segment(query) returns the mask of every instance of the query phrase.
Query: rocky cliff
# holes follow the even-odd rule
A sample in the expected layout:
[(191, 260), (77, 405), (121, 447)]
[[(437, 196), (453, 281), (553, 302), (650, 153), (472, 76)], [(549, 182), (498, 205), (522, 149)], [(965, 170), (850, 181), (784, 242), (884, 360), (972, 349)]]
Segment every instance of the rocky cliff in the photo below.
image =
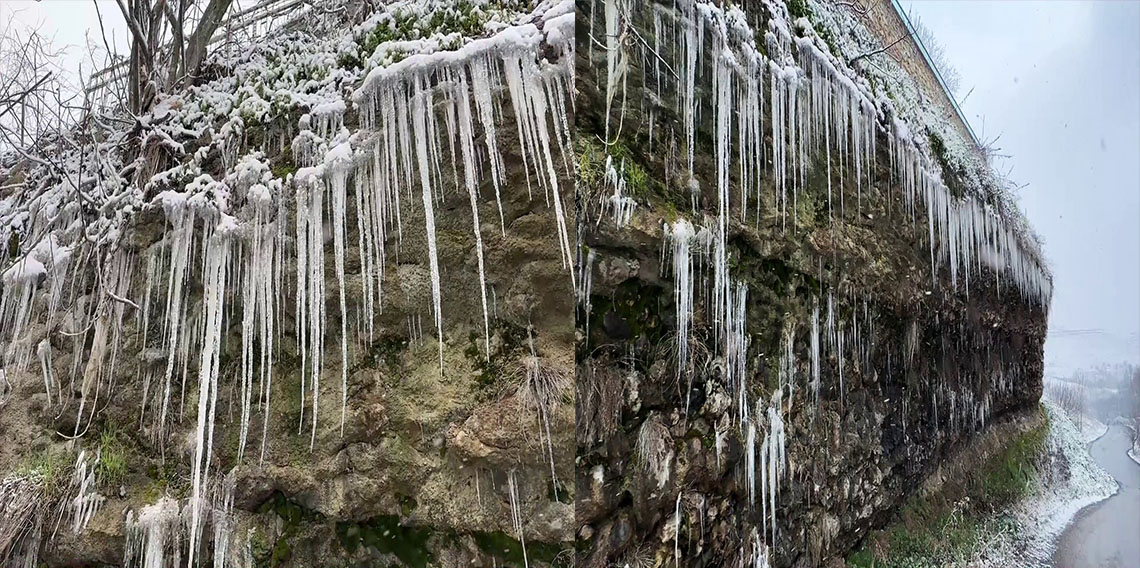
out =
[(348, 2), (348, 10), (300, 13), (287, 30), (215, 52), (201, 80), (185, 92), (160, 95), (154, 109), (136, 120), (106, 109), (67, 145), (46, 149), (51, 165), (23, 164), (6, 174), (1, 210), (5, 251), (0, 323), (4, 359), (0, 391), (0, 564), (16, 566), (377, 566), (568, 565), (572, 535), (572, 226), (569, 140), (573, 13), (570, 3), (391, 3), (372, 13), (368, 3)]
[(766, 1), (724, 6), (697, 1), (652, 2), (578, 1), (576, 139), (580, 208), (577, 374), (577, 530), (580, 566), (817, 566), (844, 556), (870, 528), (882, 524), (949, 456), (1003, 417), (1036, 404), (1041, 392), (1042, 352), (1051, 285), (1039, 247), (997, 178), (944, 119), (923, 105), (924, 95), (843, 4)]

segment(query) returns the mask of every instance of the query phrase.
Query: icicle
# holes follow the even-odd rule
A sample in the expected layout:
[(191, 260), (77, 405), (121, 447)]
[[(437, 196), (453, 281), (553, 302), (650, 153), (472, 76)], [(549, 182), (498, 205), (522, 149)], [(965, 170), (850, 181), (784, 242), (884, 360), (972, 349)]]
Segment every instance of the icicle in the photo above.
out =
[(813, 303), (811, 338), (811, 363), (812, 379), (811, 383), (814, 405), (818, 409), (821, 372), (820, 347), (819, 306), (818, 298)]
[(680, 567), (680, 529), (682, 520), (681, 513), (681, 504), (683, 493), (683, 491), (678, 493), (675, 508), (674, 519), (674, 550), (675, 566)]
[(458, 96), (456, 97), (460, 135), (460, 146), (463, 158), (465, 187), (468, 191), (472, 216), (473, 231), (475, 236), (480, 288), (480, 292), (485, 336), (485, 358), (489, 361), (489, 322), (484, 263), (483, 241), (481, 235), (477, 198), (478, 186), (476, 175), (474, 137), (472, 127), (473, 123), (468, 96), (468, 90), (465, 76), (460, 74), (459, 79)]
[[(353, 165), (351, 148), (346, 141), (331, 150), (326, 158), (326, 169), (328, 176), (332, 210), (330, 216), (334, 249), (334, 263), (338, 285), (341, 331), (341, 345), (342, 405), (340, 425), (340, 432), (343, 437), (347, 405), (347, 377), (348, 365), (347, 342), (347, 318), (345, 283), (345, 256), (347, 193), (347, 179)], [(314, 408), (314, 426), (316, 417)]]
[(312, 422), (310, 448), (314, 447), (319, 403), (319, 381), (322, 368), (323, 343), (325, 330), (325, 292), (323, 231), (323, 199), (324, 189), (322, 178), (326, 169), (322, 166), (299, 169), (295, 178), (297, 209), (296, 219), (297, 315), (299, 346), (301, 357), (301, 414), (298, 426), (299, 432), (303, 429), (306, 381), (307, 374), (312, 401)]
[(54, 374), (51, 345), (49, 340), (45, 338), (41, 340), (37, 347), (37, 353), (41, 366), (47, 398), (47, 402), (49, 407), (53, 406), (52, 397), (53, 390), (59, 393), (59, 387)]
[(190, 544), (188, 563), (192, 567), (201, 536), (203, 486), (207, 485), (212, 457), (214, 422), (217, 401), (219, 366), (223, 325), (223, 318), (227, 270), (230, 264), (230, 242), (237, 229), (234, 219), (224, 215), (215, 232), (207, 238), (206, 255), (203, 278), (204, 288), (203, 310), (205, 315), (200, 357), (196, 438), (192, 474)]
[(178, 502), (168, 497), (163, 497), (155, 503), (142, 508), (136, 518), (134, 511), (128, 511), (125, 526), (127, 535), (123, 565), (127, 568), (163, 568), (167, 566), (181, 566), (181, 536), (182, 522), (181, 511)]
[(429, 152), (427, 141), (430, 134), (427, 128), (428, 116), (432, 108), (429, 90), (425, 89), (422, 77), (415, 80), (415, 89), (412, 101), (412, 121), (416, 142), (416, 154), (421, 185), (425, 219), (425, 227), (428, 246), (429, 264), (432, 283), (433, 311), (437, 332), (440, 370), (440, 375), (443, 376), (443, 343), (440, 282), (440, 273), (438, 261), (435, 222), (432, 189), (429, 179)]
[(605, 171), (605, 176), (606, 185), (612, 188), (613, 192), (607, 201), (603, 203), (615, 224), (620, 227), (624, 227), (629, 224), (637, 204), (635, 200), (631, 197), (624, 195), (625, 185), (626, 187), (624, 158), (621, 165), (620, 170), (614, 167), (612, 157), (607, 153)]
[[(689, 390), (691, 391), (692, 377), (688, 369), (690, 327), (694, 308), (693, 302), (694, 278), (690, 247), (697, 234), (691, 223), (684, 219), (680, 219), (671, 225), (666, 225), (664, 229), (666, 246), (672, 241), (672, 262), (674, 282), (674, 301), (676, 309), (677, 329), (677, 346), (676, 359), (678, 380), (685, 375), (689, 375)], [(688, 403), (689, 395), (686, 395), (686, 416), (688, 413)]]
[(517, 471), (513, 469), (508, 472), (508, 490), (511, 508), (512, 524), (516, 535), (521, 544), (524, 561), (524, 568), (528, 568), (529, 566), (523, 529), (524, 526), (521, 509), (516, 476)]
[(77, 488), (77, 493), (71, 502), (72, 533), (76, 535), (84, 531), (103, 503), (105, 498), (97, 493), (95, 489), (96, 482), (95, 475), (99, 459), (98, 455), (92, 463), (88, 464), (85, 450), (81, 451), (77, 460), (73, 477), (73, 483)]

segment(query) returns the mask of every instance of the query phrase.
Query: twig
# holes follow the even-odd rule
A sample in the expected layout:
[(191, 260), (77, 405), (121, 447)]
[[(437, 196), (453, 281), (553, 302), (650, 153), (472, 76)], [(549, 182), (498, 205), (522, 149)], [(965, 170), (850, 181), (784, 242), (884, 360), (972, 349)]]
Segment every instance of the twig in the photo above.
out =
[(849, 2), (841, 2), (835, 2), (835, 6), (850, 8), (860, 16), (866, 16), (871, 10), (873, 6), (872, 5), (862, 6), (855, 1)]
[(126, 298), (117, 295), (109, 290), (107, 290), (106, 293), (111, 299), (129, 306), (134, 308), (136, 310), (140, 310), (138, 304)]
[(848, 61), (849, 66), (860, 59), (879, 54), (887, 51), (907, 37), (911, 37), (909, 33), (901, 36), (886, 46), (882, 48), (855, 56)]

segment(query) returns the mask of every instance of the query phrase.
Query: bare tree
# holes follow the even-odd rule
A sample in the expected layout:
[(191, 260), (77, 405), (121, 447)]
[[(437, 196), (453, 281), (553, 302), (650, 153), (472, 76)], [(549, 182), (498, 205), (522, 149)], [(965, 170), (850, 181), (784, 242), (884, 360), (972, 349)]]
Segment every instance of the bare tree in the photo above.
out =
[(115, 0), (131, 34), (131, 51), (129, 61), (129, 105), (132, 113), (141, 113), (153, 103), (158, 92), (163, 92), (197, 75), (205, 58), (210, 40), (222, 22), (233, 0), (210, 0), (205, 5), (195, 0)]
[(951, 93), (955, 93), (959, 90), (961, 83), (961, 77), (959, 72), (950, 62), (943, 46), (937, 39), (932, 32), (922, 21), (918, 15), (908, 11), (908, 17), (916, 35), (925, 49), (933, 65), (941, 76), (946, 87)]

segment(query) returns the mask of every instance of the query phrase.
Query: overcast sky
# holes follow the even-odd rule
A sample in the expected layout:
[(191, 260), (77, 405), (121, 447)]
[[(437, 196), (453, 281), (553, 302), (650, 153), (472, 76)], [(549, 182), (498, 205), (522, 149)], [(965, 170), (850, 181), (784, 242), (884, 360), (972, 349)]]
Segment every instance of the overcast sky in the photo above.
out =
[[(74, 74), (82, 63), (84, 75), (89, 75), (94, 65), (85, 47), (89, 38), (101, 51), (103, 47), (103, 38), (99, 27), (97, 13), (92, 0), (0, 0), (0, 30), (12, 23), (23, 33), (29, 27), (38, 28), (41, 34), (50, 39), (55, 48), (65, 50), (61, 64), (68, 73)], [(108, 44), (124, 56), (129, 52), (128, 31), (115, 0), (98, 0), (104, 23), (103, 27)], [(102, 67), (104, 60), (100, 54), (97, 67)]]
[(947, 58), (963, 76), (959, 99), (974, 89), (961, 105), (979, 138), (1001, 135), (997, 145), (1012, 156), (1002, 168), (1013, 166), (1012, 178), (1030, 185), (1020, 192), (1020, 204), (1043, 239), (1054, 275), (1054, 292), (1046, 352), (1046, 374), (1066, 375), (1075, 368), (1110, 361), (1140, 361), (1140, 2), (977, 2), (904, 0), (903, 5), (921, 18), (945, 48)]

